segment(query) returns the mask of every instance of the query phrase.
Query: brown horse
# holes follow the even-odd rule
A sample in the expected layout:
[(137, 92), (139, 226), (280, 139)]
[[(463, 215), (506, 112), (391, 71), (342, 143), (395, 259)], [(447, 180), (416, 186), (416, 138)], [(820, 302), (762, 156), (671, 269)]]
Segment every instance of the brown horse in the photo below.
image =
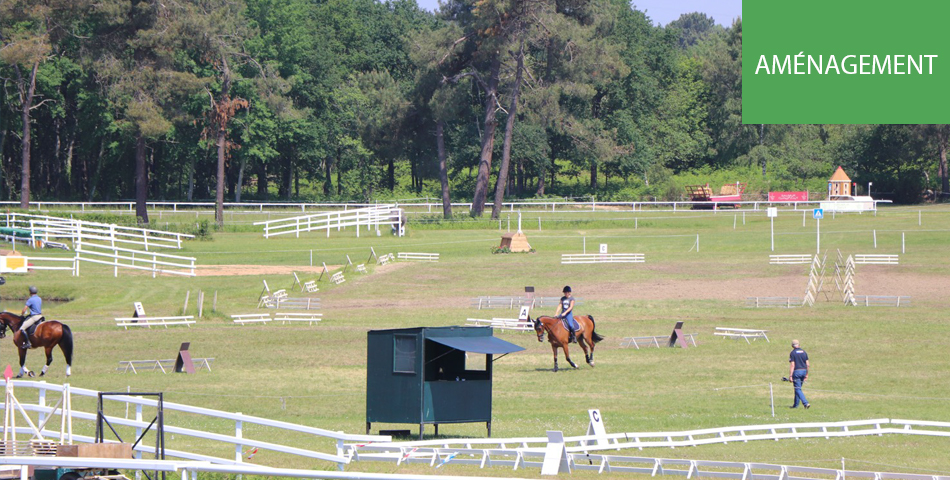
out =
[[(53, 360), (52, 351), (58, 344), (64, 355), (67, 364), (66, 377), (70, 376), (73, 351), (73, 336), (68, 326), (57, 321), (45, 321), (37, 325), (30, 339), (32, 348), (44, 347), (47, 361), (41, 372), (40, 376), (44, 376)], [(30, 377), (35, 376), (25, 365), (27, 350), (22, 346), (24, 341), (23, 336), (19, 329), (25, 318), (10, 312), (1, 312), (0, 317), (0, 338), (5, 338), (7, 326), (14, 332), (12, 336), (13, 341), (19, 350), (20, 371), (16, 378), (21, 378), (25, 373)]]
[[(569, 332), (560, 319), (554, 317), (542, 316), (533, 321), (534, 326), (539, 342), (543, 342), (545, 331), (548, 335), (548, 340), (551, 344), (554, 357), (554, 372), (558, 371), (557, 348), (562, 348), (569, 364), (576, 369), (577, 365), (570, 359), (568, 346)], [(601, 341), (604, 337), (596, 333), (594, 318), (589, 315), (584, 316), (573, 316), (580, 326), (575, 332), (578, 343), (585, 352), (585, 361), (594, 368), (594, 360), (593, 360), (595, 344)]]

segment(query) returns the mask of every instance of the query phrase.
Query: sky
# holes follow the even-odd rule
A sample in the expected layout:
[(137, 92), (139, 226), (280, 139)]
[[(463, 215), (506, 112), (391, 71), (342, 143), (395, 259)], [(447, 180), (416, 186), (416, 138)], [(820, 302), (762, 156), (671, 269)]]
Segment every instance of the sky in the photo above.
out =
[[(733, 19), (741, 15), (741, 8), (742, 0), (632, 0), (638, 10), (646, 11), (648, 16), (658, 25), (665, 25), (678, 18), (681, 14), (698, 11), (714, 18), (717, 23), (726, 26), (730, 26)], [(420, 7), (431, 11), (438, 8), (438, 0), (417, 0)]]

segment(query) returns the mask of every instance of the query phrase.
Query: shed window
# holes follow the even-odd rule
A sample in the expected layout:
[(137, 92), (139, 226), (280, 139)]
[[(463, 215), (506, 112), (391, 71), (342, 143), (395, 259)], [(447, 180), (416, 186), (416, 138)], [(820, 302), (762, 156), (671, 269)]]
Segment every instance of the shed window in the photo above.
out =
[(394, 335), (394, 348), (393, 371), (397, 373), (416, 373), (417, 340), (415, 335)]

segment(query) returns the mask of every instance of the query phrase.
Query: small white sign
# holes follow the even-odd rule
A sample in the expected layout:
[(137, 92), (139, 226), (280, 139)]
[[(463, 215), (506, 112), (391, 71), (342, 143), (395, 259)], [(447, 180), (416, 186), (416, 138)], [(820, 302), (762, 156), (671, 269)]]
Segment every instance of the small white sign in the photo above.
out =
[(767, 217), (772, 218), (777, 217), (777, 207), (768, 207), (767, 210)]
[(606, 244), (600, 244), (600, 254), (607, 254), (608, 252), (608, 245)]
[(821, 208), (817, 208), (813, 210), (813, 218), (817, 220), (819, 220), (823, 218), (823, 211)]
[(141, 302), (135, 302), (133, 303), (134, 307), (134, 316), (137, 317), (142, 317), (146, 315), (144, 308)]
[[(599, 409), (589, 409), (589, 416), (590, 420), (587, 432), (587, 436), (594, 436), (598, 437), (596, 441), (597, 445), (606, 445), (609, 443), (602, 417), (600, 413)], [(586, 443), (590, 445), (590, 442)]]
[(521, 306), (519, 316), (519, 320), (526, 321), (527, 321), (529, 315), (530, 307), (531, 306)]

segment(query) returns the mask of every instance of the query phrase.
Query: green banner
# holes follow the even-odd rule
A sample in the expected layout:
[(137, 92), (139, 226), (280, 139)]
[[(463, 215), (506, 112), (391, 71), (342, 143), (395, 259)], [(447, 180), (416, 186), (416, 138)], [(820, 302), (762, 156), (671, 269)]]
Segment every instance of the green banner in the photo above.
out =
[(950, 2), (916, 1), (819, 1), (777, 2), (773, 0), (745, 0), (743, 4), (742, 119), (745, 124), (786, 124), (824, 123), (831, 124), (877, 123), (950, 123), (950, 35), (946, 20), (950, 17)]

